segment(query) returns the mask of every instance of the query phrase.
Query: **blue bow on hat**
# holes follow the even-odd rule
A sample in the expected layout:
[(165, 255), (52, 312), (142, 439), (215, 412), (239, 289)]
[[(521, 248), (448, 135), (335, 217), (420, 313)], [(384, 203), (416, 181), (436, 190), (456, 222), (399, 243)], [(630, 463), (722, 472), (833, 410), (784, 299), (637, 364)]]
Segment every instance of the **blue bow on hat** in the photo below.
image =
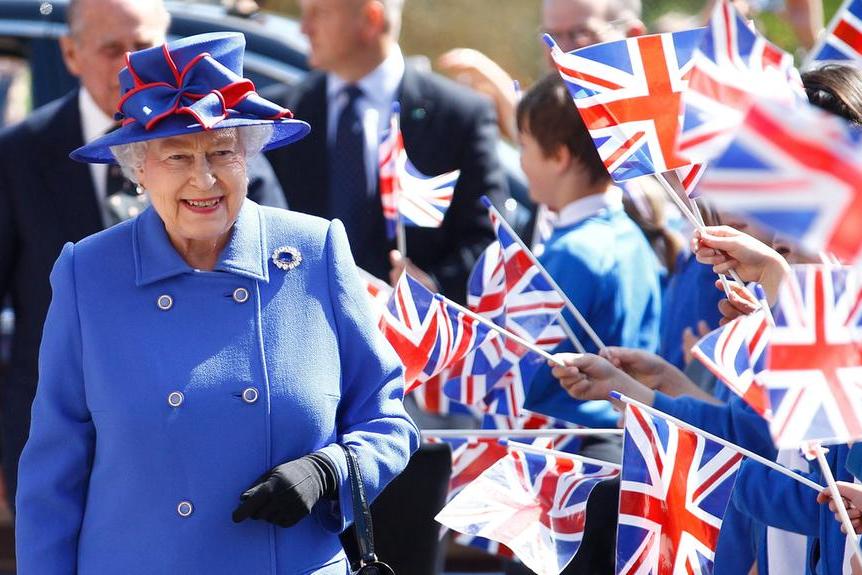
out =
[(256, 91), (253, 83), (242, 76), (245, 39), (241, 33), (211, 33), (186, 38), (172, 43), (126, 54), (126, 67), (120, 71), (121, 99), (116, 117), (121, 123), (121, 127), (72, 152), (70, 156), (79, 162), (110, 163), (115, 161), (109, 147), (121, 144), (187, 134), (213, 129), (269, 124), (273, 126), (273, 135), (263, 150), (286, 145), (304, 137), (311, 130), (307, 123), (294, 119), (291, 111), (261, 97)]

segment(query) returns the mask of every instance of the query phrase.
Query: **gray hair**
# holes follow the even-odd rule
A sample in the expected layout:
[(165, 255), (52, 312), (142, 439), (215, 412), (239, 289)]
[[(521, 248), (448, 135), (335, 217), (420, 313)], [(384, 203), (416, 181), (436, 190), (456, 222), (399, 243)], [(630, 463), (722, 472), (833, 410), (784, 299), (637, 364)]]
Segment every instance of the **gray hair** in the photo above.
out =
[[(271, 124), (256, 125), (227, 128), (220, 129), (236, 136), (246, 160), (260, 153), (273, 136), (273, 128)], [(124, 176), (134, 183), (138, 183), (138, 171), (142, 168), (149, 141), (141, 141), (111, 146), (110, 149), (121, 168)]]
[[(68, 35), (73, 38), (78, 38), (84, 29), (84, 22), (81, 13), (83, 12), (81, 4), (86, 0), (69, 0), (66, 11), (66, 21), (68, 29)], [(163, 17), (164, 23), (164, 33), (166, 33), (171, 21), (171, 16), (167, 9), (164, 5), (162, 0), (154, 0), (152, 9), (160, 12)], [(108, 6), (107, 9), (112, 9)]]

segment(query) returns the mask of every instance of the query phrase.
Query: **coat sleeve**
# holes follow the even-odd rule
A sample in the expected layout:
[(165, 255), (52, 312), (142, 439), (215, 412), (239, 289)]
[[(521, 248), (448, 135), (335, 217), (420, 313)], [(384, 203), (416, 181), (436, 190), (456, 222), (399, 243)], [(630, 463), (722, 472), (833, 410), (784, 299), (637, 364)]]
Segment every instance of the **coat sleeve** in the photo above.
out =
[(83, 517), (95, 444), (95, 430), (85, 398), (82, 359), (82, 340), (77, 305), (73, 244), (67, 242), (50, 275), (53, 295), (45, 323), (40, 351), (38, 386), (33, 406), (30, 435), (19, 464), (19, 481), (17, 495), (16, 540), (18, 571), (23, 574), (73, 574), (77, 572), (78, 539)]
[[(732, 498), (733, 505), (739, 510), (752, 518), (769, 526), (812, 537), (817, 537), (819, 532), (820, 508), (816, 501), (817, 492), (797, 481), (754, 461), (745, 460), (737, 475)], [(817, 475), (801, 474), (807, 475), (816, 481)]]
[(726, 404), (716, 405), (690, 397), (682, 396), (673, 398), (656, 391), (653, 407), (686, 422), (756, 453), (771, 460), (775, 460), (777, 452), (772, 441), (767, 422), (754, 411), (738, 396), (733, 395)]
[[(337, 414), (338, 441), (352, 449), (356, 456), (369, 502), (373, 500), (393, 478), (405, 468), (412, 453), (419, 447), (419, 432), (403, 407), (403, 380), (401, 364), (376, 326), (354, 263), (342, 224), (336, 219), (329, 227), (325, 250), (328, 259), (329, 289), (336, 323), (341, 367), (341, 401)], [(339, 499), (336, 510), (317, 505), (318, 515), (325, 527), (338, 531), (345, 529), (353, 520), (352, 501), (345, 456), (339, 445), (331, 444), (320, 450), (334, 462), (339, 482)]]

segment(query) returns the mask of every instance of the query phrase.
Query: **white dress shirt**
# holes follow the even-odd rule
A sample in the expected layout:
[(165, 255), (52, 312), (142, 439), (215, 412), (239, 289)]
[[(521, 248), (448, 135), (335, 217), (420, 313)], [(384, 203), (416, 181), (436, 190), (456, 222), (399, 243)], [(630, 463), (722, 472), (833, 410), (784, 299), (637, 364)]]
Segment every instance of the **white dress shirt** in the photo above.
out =
[[(85, 144), (103, 135), (115, 125), (115, 121), (101, 110), (87, 90), (82, 86), (79, 90), (78, 102), (82, 126), (82, 134)], [(103, 224), (106, 227), (112, 224), (113, 219), (109, 212), (105, 201), (106, 195), (106, 183), (108, 164), (91, 163), (89, 165)]]

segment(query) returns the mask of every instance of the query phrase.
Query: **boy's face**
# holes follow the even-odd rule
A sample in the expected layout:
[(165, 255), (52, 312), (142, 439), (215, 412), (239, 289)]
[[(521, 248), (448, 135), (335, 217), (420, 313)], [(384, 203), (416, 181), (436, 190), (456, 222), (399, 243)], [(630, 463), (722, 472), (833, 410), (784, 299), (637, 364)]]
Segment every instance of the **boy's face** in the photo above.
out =
[(559, 179), (559, 163), (551, 156), (546, 156), (536, 139), (527, 130), (519, 132), (520, 160), (521, 166), (528, 180), (529, 192), (530, 197), (533, 202), (546, 204), (552, 209), (557, 210), (559, 201), (556, 197), (556, 184)]

